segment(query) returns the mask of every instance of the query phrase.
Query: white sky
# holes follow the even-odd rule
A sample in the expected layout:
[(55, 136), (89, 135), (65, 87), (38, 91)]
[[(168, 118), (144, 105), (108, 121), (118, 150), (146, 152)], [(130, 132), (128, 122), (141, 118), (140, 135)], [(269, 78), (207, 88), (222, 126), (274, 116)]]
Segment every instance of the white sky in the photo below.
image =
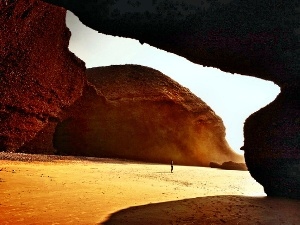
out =
[(253, 77), (227, 73), (223, 72), (216, 68), (206, 67), (192, 63), (184, 58), (153, 47), (146, 44), (142, 45), (136, 40), (117, 37), (101, 34), (94, 30), (83, 25), (75, 15), (68, 11), (67, 16), (67, 25), (72, 33), (69, 49), (85, 62), (87, 68), (103, 66), (126, 64), (137, 64), (147, 66), (158, 70), (187, 88), (210, 106), (222, 119), (226, 128), (226, 138), (230, 146), (237, 152), (243, 154), (239, 149), (243, 146), (243, 125), (245, 120), (249, 115), (273, 101), (280, 91), (280, 88), (272, 82), (259, 79)]

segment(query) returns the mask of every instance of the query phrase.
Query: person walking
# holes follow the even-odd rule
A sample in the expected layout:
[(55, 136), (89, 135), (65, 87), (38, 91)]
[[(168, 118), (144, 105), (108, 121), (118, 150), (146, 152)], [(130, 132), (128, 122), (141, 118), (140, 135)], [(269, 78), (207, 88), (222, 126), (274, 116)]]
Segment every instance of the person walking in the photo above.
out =
[(173, 161), (171, 161), (171, 173), (173, 173)]

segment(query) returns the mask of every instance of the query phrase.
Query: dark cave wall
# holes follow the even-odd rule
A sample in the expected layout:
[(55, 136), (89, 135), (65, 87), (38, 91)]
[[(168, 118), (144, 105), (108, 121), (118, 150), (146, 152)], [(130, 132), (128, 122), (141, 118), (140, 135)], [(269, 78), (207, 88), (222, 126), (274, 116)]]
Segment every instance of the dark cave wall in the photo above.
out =
[(191, 61), (202, 65), (216, 67), (226, 72), (237, 73), (274, 81), (278, 84), (283, 84), (295, 79), (295, 75), (299, 76), (299, 39), (300, 31), (298, 22), (300, 18), (300, 8), (299, 1), (293, 0), (284, 2), (271, 0), (266, 0), (253, 3), (251, 0), (188, 1), (162, 0), (124, 1), (120, 0), (110, 1), (99, 0), (89, 1), (46, 0), (44, 1), (63, 6), (75, 13), (84, 24), (102, 33), (138, 39), (142, 43), (146, 43), (162, 49), (185, 57)]
[(276, 100), (264, 108), (250, 116), (246, 121), (244, 128), (244, 134), (245, 138), (244, 145), (245, 157), (248, 168), (252, 176), (264, 186), (266, 194), (274, 196), (286, 196), (299, 198), (300, 168), (300, 151), (299, 147), (300, 135), (299, 102), (300, 88), (292, 89), (291, 87), (288, 89), (281, 88), (281, 93), (277, 96)]

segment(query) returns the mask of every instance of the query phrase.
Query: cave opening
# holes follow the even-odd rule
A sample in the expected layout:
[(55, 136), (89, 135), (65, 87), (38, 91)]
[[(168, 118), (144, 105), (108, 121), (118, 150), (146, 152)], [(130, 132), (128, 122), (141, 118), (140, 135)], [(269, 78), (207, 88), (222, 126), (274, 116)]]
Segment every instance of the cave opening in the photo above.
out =
[[(280, 223), (299, 224), (299, 212), (300, 157), (299, 150), (299, 86), (298, 73), (299, 52), (296, 46), (299, 36), (299, 30), (294, 34), (292, 16), (294, 11), (288, 10), (283, 12), (280, 7), (274, 7), (277, 20), (264, 13), (270, 8), (245, 2), (233, 1), (233, 10), (223, 11), (229, 16), (241, 9), (241, 21), (246, 21), (249, 26), (241, 27), (232, 25), (236, 30), (246, 31), (253, 24), (248, 16), (253, 15), (260, 20), (256, 12), (262, 9), (266, 27), (279, 28), (269, 31), (270, 36), (251, 35), (248, 44), (253, 42), (256, 50), (265, 44), (270, 48), (268, 52), (261, 51), (253, 55), (261, 65), (265, 64), (266, 68), (257, 67), (251, 70), (247, 61), (235, 67), (233, 62), (231, 71), (236, 72), (246, 65), (250, 75), (272, 80), (281, 86), (281, 91), (274, 102), (250, 116), (245, 123), (245, 158), (249, 172), (229, 171), (207, 168), (200, 166), (184, 166), (174, 163), (174, 173), (170, 173), (170, 164), (155, 164), (133, 163), (129, 160), (117, 160), (93, 158), (86, 160), (80, 157), (41, 155), (40, 150), (47, 149), (52, 143), (53, 133), (60, 121), (67, 125), (70, 120), (59, 119), (59, 111), (65, 109), (83, 96), (90, 100), (89, 96), (81, 95), (83, 88), (89, 88), (84, 78), (85, 68), (82, 62), (69, 53), (67, 47), (69, 36), (65, 26), (65, 10), (50, 6), (46, 7), (42, 1), (10, 1), (9, 10), (0, 15), (0, 23), (5, 25), (1, 32), (5, 45), (1, 52), (4, 56), (4, 68), (9, 72), (3, 74), (2, 85), (2, 105), (0, 119), (3, 125), (0, 140), (2, 147), (6, 148), (6, 143), (23, 144), (14, 140), (24, 140), (30, 130), (35, 134), (41, 129), (40, 125), (50, 122), (46, 129), (42, 129), (33, 140), (20, 149), (39, 154), (29, 154), (0, 153), (1, 164), (0, 173), (0, 181), (1, 187), (0, 198), (5, 200), (0, 206), (2, 214), (0, 220), (14, 224), (32, 224), (32, 217), (41, 222), (65, 224), (69, 223), (108, 224), (124, 224), (124, 219), (132, 219), (128, 224), (144, 223), (149, 224), (149, 217), (153, 219), (153, 224), (165, 224), (167, 218), (169, 223), (183, 224), (189, 223), (225, 223), (229, 224), (250, 223), (273, 224)], [(130, 44), (122, 39), (108, 37), (108, 42), (101, 41), (102, 46), (107, 48), (108, 53), (101, 49), (101, 55), (94, 44), (88, 49), (89, 37), (82, 28), (77, 28), (84, 36), (84, 45), (76, 45), (84, 54), (94, 52), (95, 59), (103, 61), (112, 57), (114, 64), (125, 64), (124, 57), (141, 61), (152, 62), (154, 58), (161, 67), (150, 65), (169, 76), (174, 75), (172, 70), (179, 71), (178, 78), (184, 78), (196, 85), (194, 89), (182, 81), (176, 80), (196, 93), (208, 86), (208, 95), (222, 93), (216, 98), (224, 103), (226, 91), (224, 89), (228, 80), (232, 85), (239, 76), (247, 85), (235, 85), (241, 89), (237, 89), (229, 85), (229, 89), (235, 90), (229, 100), (239, 96), (242, 103), (234, 102), (239, 110), (251, 101), (243, 96), (249, 86), (258, 94), (254, 100), (261, 100), (268, 89), (263, 86), (263, 93), (259, 94), (258, 83), (249, 85), (253, 79), (246, 76), (217, 74), (218, 69), (204, 68), (212, 71), (205, 77), (201, 67), (179, 57), (170, 63), (160, 54), (173, 55), (129, 39), (134, 44)], [(199, 82), (187, 76), (192, 72), (182, 64), (183, 61), (200, 69), (193, 75), (204, 79)], [(86, 117), (80, 103), (75, 114), (67, 113), (66, 117), (73, 119), (79, 116)], [(218, 110), (202, 93), (198, 96), (206, 101), (219, 115)], [(79, 130), (78, 136), (82, 136), (82, 127), (70, 125), (70, 131)], [(89, 61), (77, 53), (75, 54), (87, 62), (87, 67), (100, 66), (100, 64), (88, 65)], [(213, 80), (212, 85), (208, 85), (208, 77), (215, 77), (219, 85)], [(272, 198), (273, 196), (296, 198), (299, 200)], [(132, 52), (133, 45), (143, 49), (139, 52)], [(86, 143), (74, 138), (84, 149)], [(185, 40), (181, 50), (191, 43)], [(254, 10), (244, 16), (249, 6)], [(144, 47), (152, 52), (144, 55)], [(109, 54), (115, 47), (117, 54)], [(75, 5), (68, 1), (69, 9)], [(179, 47), (175, 52), (182, 55)], [(279, 19), (283, 25), (276, 26)], [(83, 4), (97, 1), (82, 1)], [(54, 112), (45, 114), (45, 109)], [(160, 47), (158, 40), (154, 46)], [(38, 101), (41, 96), (46, 101)], [(218, 101), (215, 106), (223, 105)], [(118, 46), (116, 40), (122, 40)], [(237, 116), (237, 112), (228, 114)], [(231, 52), (231, 45), (226, 52)], [(200, 88), (199, 83), (206, 84)], [(135, 37), (132, 33), (127, 37)], [(212, 56), (211, 63), (216, 60)]]
[(243, 146), (244, 139), (243, 128), (244, 122), (250, 115), (272, 102), (280, 92), (280, 88), (272, 82), (253, 77), (237, 74), (226, 73), (218, 69), (210, 67), (205, 67), (191, 62), (184, 58), (174, 54), (158, 49), (147, 44), (142, 44), (138, 41), (133, 39), (117, 37), (102, 34), (82, 24), (76, 16), (71, 12), (67, 11), (66, 23), (72, 34), (70, 40), (69, 49), (72, 52), (86, 63), (86, 68), (101, 67), (116, 65), (135, 64), (150, 67), (160, 71), (191, 91), (206, 103), (221, 117), (226, 128), (226, 139), (232, 149), (237, 153), (243, 155), (243, 151), (239, 148)]

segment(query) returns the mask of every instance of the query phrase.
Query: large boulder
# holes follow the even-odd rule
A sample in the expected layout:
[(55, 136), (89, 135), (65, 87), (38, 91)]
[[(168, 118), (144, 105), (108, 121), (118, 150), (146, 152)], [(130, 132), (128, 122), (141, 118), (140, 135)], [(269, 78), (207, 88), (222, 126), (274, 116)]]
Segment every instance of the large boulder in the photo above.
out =
[(244, 148), (247, 165), (253, 177), (263, 184), (268, 195), (285, 196), (289, 197), (300, 198), (299, 147), (299, 116), (300, 112), (299, 99), (300, 49), (299, 43), (300, 37), (299, 23), (300, 19), (300, 6), (298, 0), (285, 1), (275, 0), (251, 1), (253, 0), (209, 0), (199, 1), (183, 0), (179, 1), (167, 0), (108, 1), (104, 0), (92, 1), (70, 0), (43, 0), (51, 3), (63, 6), (75, 13), (84, 24), (102, 33), (133, 38), (173, 53), (183, 56), (192, 61), (203, 65), (217, 67), (224, 71), (254, 76), (273, 81), (281, 87), (283, 92), (272, 105), (266, 107), (262, 112), (258, 112), (247, 120), (245, 124), (245, 143)]
[[(54, 138), (54, 143), (60, 154), (64, 154), (122, 158), (164, 163), (169, 163), (172, 159), (176, 164), (208, 166), (210, 161), (222, 162), (228, 160), (234, 160), (243, 161), (242, 157), (233, 152), (225, 140), (225, 129), (221, 118), (216, 115), (211, 108), (188, 90), (160, 72), (150, 68), (131, 65), (90, 68), (87, 73), (88, 82), (94, 84), (99, 94), (93, 99), (83, 96), (86, 99), (79, 104), (78, 111), (57, 126)], [(73, 111), (77, 107), (75, 103)]]
[[(17, 152), (23, 151), (45, 153), (53, 153), (54, 149), (51, 143), (53, 132), (57, 122), (61, 119), (59, 116), (63, 109), (74, 103), (76, 99), (81, 96), (83, 88), (86, 83), (84, 63), (68, 50), (70, 32), (65, 24), (66, 10), (37, 0), (19, 0), (15, 1), (0, 1), (0, 96), (0, 150), (4, 151)], [(29, 145), (28, 148), (24, 149), (24, 145)], [(39, 139), (39, 141), (33, 141), (33, 139)]]

